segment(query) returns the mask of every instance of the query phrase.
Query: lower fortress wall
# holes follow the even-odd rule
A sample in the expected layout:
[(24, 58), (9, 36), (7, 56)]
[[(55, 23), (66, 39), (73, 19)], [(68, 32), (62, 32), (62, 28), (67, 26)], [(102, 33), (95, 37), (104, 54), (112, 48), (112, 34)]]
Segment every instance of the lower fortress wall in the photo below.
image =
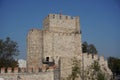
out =
[[(11, 69), (13, 68), (7, 68), (7, 71), (5, 68), (1, 68), (0, 73), (0, 79), (3, 78), (3, 80), (66, 80), (67, 77), (71, 74), (71, 70), (73, 65), (72, 66), (72, 61), (73, 57), (69, 58), (71, 57), (60, 57), (59, 59), (59, 63), (57, 63), (61, 65), (56, 66), (58, 67), (54, 66), (46, 67), (46, 65), (43, 65), (43, 67), (39, 69), (30, 68), (28, 69), (23, 68), (19, 69), (17, 68)], [(80, 60), (81, 68), (82, 70), (82, 60), (84, 63), (84, 73), (94, 61), (98, 61), (100, 65), (101, 69), (105, 74), (105, 75), (108, 79), (106, 80), (110, 80), (111, 76), (112, 78), (112, 73), (110, 69), (108, 67), (107, 59), (106, 61), (103, 56), (98, 57), (98, 55), (94, 55), (94, 56), (90, 54), (84, 53), (83, 55), (83, 59), (81, 58), (82, 56), (80, 57), (75, 57)], [(76, 80), (80, 80), (82, 79), (78, 79)]]
[(13, 73), (8, 73), (2, 74), (1, 73), (0, 78), (3, 78), (3, 80), (54, 80), (54, 77), (53, 72), (44, 72), (40, 73), (35, 73), (37, 74), (31, 73), (15, 73), (17, 74)]
[(102, 56), (98, 56), (97, 54), (91, 55), (93, 54), (83, 53), (83, 57), (84, 67), (84, 72), (88, 70), (90, 67), (93, 62), (94, 64), (94, 61), (97, 61), (99, 63), (101, 71), (104, 73), (107, 78), (107, 80), (111, 80), (110, 79), (112, 76), (112, 71), (109, 69), (107, 60)]
[(59, 80), (60, 76), (59, 78), (59, 70), (57, 69), (51, 69), (45, 70), (45, 69), (40, 72), (26, 72), (26, 69), (25, 69), (20, 72), (18, 72), (19, 70), (17, 68), (12, 71), (12, 69), (10, 68), (7, 69), (7, 72), (5, 72), (5, 68), (1, 68), (0, 79), (1, 80)]
[[(105, 75), (107, 78), (107, 80), (110, 80), (111, 76), (112, 78), (112, 73), (108, 66), (107, 60), (104, 60), (106, 59), (102, 56), (98, 56), (97, 54), (94, 55), (86, 53), (83, 53), (82, 56), (78, 56), (76, 57), (78, 61), (79, 60), (81, 65), (80, 66), (81, 71), (80, 71), (82, 76), (83, 73), (82, 72), (83, 68), (84, 70), (84, 76), (87, 74), (85, 72), (89, 69), (93, 62), (94, 64), (94, 61), (97, 61), (99, 64), (102, 71)], [(60, 60), (60, 76), (61, 80), (67, 80), (67, 77), (71, 74), (72, 70), (71, 72), (72, 69), (73, 64), (72, 66), (73, 63), (72, 60), (74, 57), (69, 58), (71, 57), (61, 57)], [(78, 78), (75, 80), (83, 80), (79, 78)], [(84, 69), (83, 67), (84, 65)]]

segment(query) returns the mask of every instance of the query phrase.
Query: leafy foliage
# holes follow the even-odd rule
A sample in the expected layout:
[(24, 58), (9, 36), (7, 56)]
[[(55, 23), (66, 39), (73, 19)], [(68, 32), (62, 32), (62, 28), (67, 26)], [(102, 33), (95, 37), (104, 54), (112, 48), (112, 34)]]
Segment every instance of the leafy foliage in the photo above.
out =
[(92, 44), (88, 44), (87, 42), (83, 42), (82, 47), (82, 52), (84, 53), (97, 54), (97, 51), (96, 47)]
[(100, 71), (100, 66), (98, 62), (99, 61), (94, 61), (94, 62), (91, 66), (93, 70), (97, 72), (98, 71)]
[(97, 76), (97, 80), (106, 80), (106, 79), (105, 75), (101, 72), (98, 72)]
[(6, 39), (7, 40), (0, 39), (0, 68), (3, 67), (16, 67), (17, 65), (17, 61), (14, 60), (14, 56), (17, 56), (19, 53), (18, 47), (16, 42), (12, 41), (8, 36)]
[(113, 74), (120, 75), (120, 59), (118, 58), (113, 57), (109, 57), (108, 60), (108, 65), (111, 70), (113, 73)]
[(87, 42), (83, 42), (82, 47), (82, 52), (84, 53), (88, 52), (88, 43)]
[(97, 52), (96, 47), (92, 44), (91, 43), (88, 47), (88, 53), (97, 54)]

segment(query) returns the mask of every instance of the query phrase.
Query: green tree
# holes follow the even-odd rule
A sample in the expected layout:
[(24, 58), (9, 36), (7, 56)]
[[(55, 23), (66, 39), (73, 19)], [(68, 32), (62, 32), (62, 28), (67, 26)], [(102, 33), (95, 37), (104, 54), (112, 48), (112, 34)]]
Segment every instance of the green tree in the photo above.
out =
[(5, 40), (1, 39), (0, 40), (0, 68), (3, 67), (17, 67), (18, 66), (17, 63), (18, 65), (17, 61), (15, 61), (14, 57), (18, 55), (19, 53), (18, 46), (16, 42), (11, 40), (8, 36)]
[(88, 51), (88, 43), (87, 42), (83, 42), (82, 45), (82, 51), (83, 53), (87, 53)]
[(97, 50), (95, 46), (92, 44), (91, 43), (88, 47), (88, 53), (95, 54), (97, 54)]
[(115, 57), (109, 57), (108, 60), (108, 65), (111, 70), (113, 72), (114, 76), (115, 74), (118, 75), (120, 74), (120, 59)]
[(84, 53), (97, 54), (97, 50), (94, 44), (88, 44), (87, 42), (83, 42), (82, 45), (82, 52)]

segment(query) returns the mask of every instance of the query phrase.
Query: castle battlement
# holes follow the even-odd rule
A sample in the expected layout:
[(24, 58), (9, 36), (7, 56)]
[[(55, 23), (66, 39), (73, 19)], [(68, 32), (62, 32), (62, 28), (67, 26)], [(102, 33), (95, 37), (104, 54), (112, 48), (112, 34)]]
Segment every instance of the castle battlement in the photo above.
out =
[(34, 73), (47, 72), (52, 71), (56, 69), (56, 68), (55, 64), (54, 66), (50, 66), (44, 65), (42, 67), (38, 68), (37, 67), (35, 68), (30, 67), (32, 68), (20, 68), (16, 67), (14, 68), (10, 67), (6, 68), (4, 67), (0, 69), (0, 74), (4, 74), (13, 73)]
[(74, 17), (66, 15), (58, 14), (50, 14), (44, 19), (49, 19), (47, 18), (51, 19), (55, 19), (68, 20), (75, 20), (79, 18), (80, 17)]
[(44, 30), (54, 31), (61, 32), (76, 32), (76, 31), (80, 32), (79, 18), (80, 17), (73, 17), (65, 15), (57, 14), (50, 14), (44, 19), (43, 24)]
[(96, 54), (92, 55), (94, 54), (83, 53), (84, 58), (86, 58), (90, 60), (98, 60), (102, 62), (106, 61), (104, 57), (105, 56), (99, 56)]
[(35, 68), (37, 69), (30, 68), (28, 69), (29, 71), (28, 70), (27, 72), (27, 68), (19, 68), (17, 67), (13, 69), (10, 67), (6, 69), (7, 68), (1, 68), (0, 71), (0, 80), (57, 80), (60, 76), (59, 77), (59, 72), (58, 68), (55, 68), (55, 66), (52, 66), (48, 67), (44, 67), (44, 71), (43, 68)]

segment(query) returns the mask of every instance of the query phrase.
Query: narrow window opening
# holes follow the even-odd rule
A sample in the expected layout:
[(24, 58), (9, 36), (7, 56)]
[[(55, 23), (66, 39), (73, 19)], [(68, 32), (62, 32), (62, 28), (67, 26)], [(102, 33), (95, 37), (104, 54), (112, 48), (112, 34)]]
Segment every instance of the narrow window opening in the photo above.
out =
[(46, 61), (50, 62), (49, 61), (49, 57), (46, 57)]

